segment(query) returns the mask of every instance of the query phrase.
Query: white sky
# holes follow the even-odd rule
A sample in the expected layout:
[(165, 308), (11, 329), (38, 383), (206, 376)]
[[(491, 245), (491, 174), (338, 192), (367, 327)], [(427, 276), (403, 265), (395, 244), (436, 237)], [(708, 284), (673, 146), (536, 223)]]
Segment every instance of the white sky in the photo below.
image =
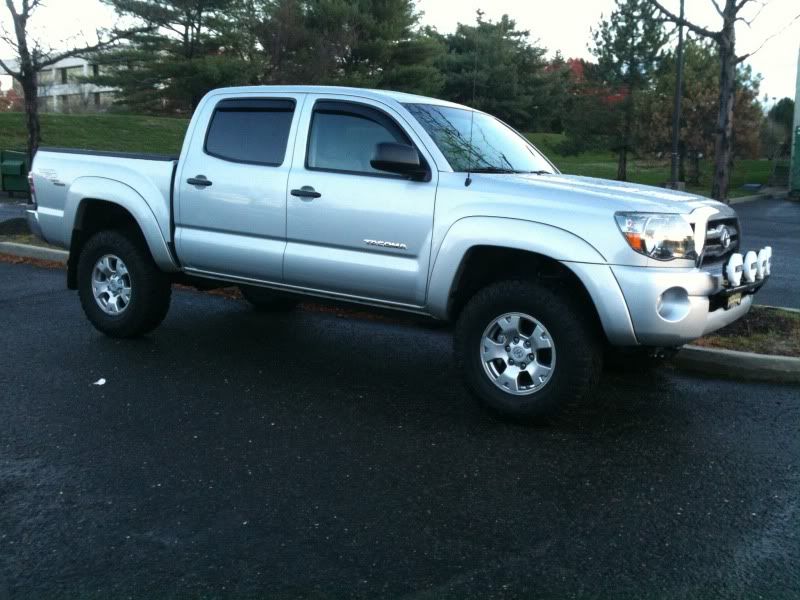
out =
[[(520, 28), (530, 30), (532, 40), (537, 40), (552, 53), (559, 49), (565, 57), (589, 57), (590, 28), (596, 25), (602, 14), (610, 14), (615, 0), (550, 0), (546, 2), (533, 0), (417, 0), (419, 10), (423, 12), (423, 23), (434, 26), (442, 33), (453, 32), (458, 22), (474, 23), (476, 11), (482, 9), (487, 19), (497, 20), (505, 12), (516, 20)], [(766, 6), (751, 27), (739, 22), (737, 33), (738, 53), (750, 52), (756, 49), (763, 40), (773, 34), (780, 32), (747, 62), (763, 76), (761, 92), (772, 99), (795, 95), (798, 53), (800, 46), (800, 20), (786, 26), (800, 11), (799, 0), (768, 0)], [(96, 28), (111, 27), (116, 20), (113, 11), (96, 0), (45, 0), (45, 5), (39, 8), (31, 22), (32, 30), (39, 39), (56, 48), (64, 46), (66, 40), (80, 35), (92, 40)], [(720, 19), (710, 0), (686, 0), (687, 18), (710, 28), (718, 28)], [(4, 6), (0, 5), (0, 25), (10, 30), (10, 18)], [(0, 42), (0, 56), (10, 58), (13, 53)], [(678, 0), (665, 0), (666, 5), (677, 12)], [(752, 16), (757, 10), (759, 2), (754, 3), (747, 16)], [(3, 89), (11, 85), (7, 78), (2, 78)]]

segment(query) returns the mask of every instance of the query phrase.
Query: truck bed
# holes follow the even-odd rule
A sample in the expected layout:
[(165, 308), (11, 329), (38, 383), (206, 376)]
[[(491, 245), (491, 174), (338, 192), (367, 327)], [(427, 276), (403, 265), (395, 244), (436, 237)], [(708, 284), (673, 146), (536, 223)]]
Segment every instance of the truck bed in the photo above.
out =
[(103, 191), (111, 187), (123, 190), (144, 200), (158, 225), (165, 242), (171, 242), (171, 190), (174, 171), (177, 164), (177, 157), (153, 154), (114, 152), (61, 148), (40, 147), (36, 155), (32, 173), (38, 207), (39, 221), (43, 237), (52, 244), (69, 247), (78, 204), (84, 198), (104, 198)]

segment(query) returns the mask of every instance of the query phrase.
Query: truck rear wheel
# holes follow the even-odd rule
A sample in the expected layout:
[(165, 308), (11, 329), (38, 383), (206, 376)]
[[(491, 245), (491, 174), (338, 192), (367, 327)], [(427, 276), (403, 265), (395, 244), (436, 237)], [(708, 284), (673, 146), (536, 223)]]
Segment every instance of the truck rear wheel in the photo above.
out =
[(241, 285), (239, 287), (243, 297), (259, 312), (285, 312), (294, 309), (300, 302), (300, 298), (257, 286), (249, 286)]
[(565, 293), (557, 292), (532, 281), (510, 280), (495, 283), (478, 292), (466, 305), (457, 322), (454, 343), (457, 362), (468, 388), (486, 406), (506, 416), (517, 418), (529, 418), (547, 415), (589, 394), (596, 385), (602, 369), (602, 347), (598, 330), (585, 309)]
[(80, 254), (77, 271), (79, 296), (83, 310), (95, 328), (111, 337), (128, 338), (140, 336), (152, 330), (160, 324), (168, 312), (171, 296), (171, 288), (168, 276), (157, 267), (145, 245), (130, 234), (115, 230), (97, 232), (85, 244)]

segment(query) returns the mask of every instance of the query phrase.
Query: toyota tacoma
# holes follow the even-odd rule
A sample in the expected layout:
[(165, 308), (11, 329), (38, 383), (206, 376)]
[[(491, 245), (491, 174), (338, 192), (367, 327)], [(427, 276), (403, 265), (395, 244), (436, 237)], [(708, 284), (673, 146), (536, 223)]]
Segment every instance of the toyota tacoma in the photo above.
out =
[(127, 338), (151, 332), (167, 315), (172, 283), (181, 282), (204, 288), (238, 285), (246, 299), (262, 310), (287, 310), (305, 295), (414, 313), (454, 323), (454, 358), (468, 388), (488, 407), (514, 417), (538, 416), (592, 393), (608, 350), (675, 348), (745, 316), (771, 270), (771, 249), (741, 251), (741, 229), (735, 211), (725, 204), (688, 193), (562, 173), (523, 136), (489, 114), (441, 100), (386, 91), (330, 87), (293, 86), (221, 88), (206, 95), (194, 112), (179, 157), (39, 148), (29, 176), (35, 204), (28, 217), (32, 229), (46, 241), (69, 249), (67, 286), (77, 291), (88, 321), (108, 336)]

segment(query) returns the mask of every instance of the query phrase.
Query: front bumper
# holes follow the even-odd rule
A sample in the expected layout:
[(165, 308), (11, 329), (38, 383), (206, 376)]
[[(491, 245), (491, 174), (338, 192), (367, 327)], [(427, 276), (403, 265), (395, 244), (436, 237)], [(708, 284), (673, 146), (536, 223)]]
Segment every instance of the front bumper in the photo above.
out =
[[(733, 288), (727, 286), (724, 275), (701, 269), (658, 268), (614, 266), (612, 270), (619, 284), (628, 307), (636, 338), (641, 345), (654, 346), (677, 346), (691, 341), (725, 326), (744, 316), (751, 308), (754, 295), (766, 281), (767, 277)], [(729, 308), (728, 296), (741, 294), (741, 301)]]

